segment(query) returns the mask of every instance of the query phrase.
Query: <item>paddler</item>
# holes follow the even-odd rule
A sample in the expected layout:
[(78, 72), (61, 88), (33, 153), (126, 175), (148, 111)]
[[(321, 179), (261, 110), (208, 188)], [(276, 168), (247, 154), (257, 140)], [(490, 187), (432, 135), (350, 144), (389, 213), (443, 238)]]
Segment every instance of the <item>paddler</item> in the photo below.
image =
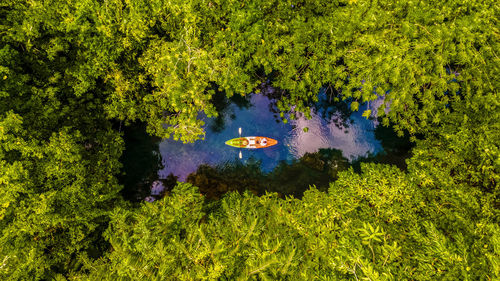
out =
[(241, 142), (241, 145), (245, 147), (248, 146), (249, 143), (247, 139), (245, 138), (243, 138)]

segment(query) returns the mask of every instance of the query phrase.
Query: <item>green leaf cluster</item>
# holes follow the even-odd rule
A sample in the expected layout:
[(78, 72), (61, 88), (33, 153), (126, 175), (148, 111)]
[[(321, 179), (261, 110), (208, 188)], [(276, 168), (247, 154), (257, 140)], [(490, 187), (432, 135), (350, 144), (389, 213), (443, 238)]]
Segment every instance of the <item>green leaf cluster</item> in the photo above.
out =
[[(47, 280), (56, 279), (121, 280), (155, 279), (188, 280), (336, 280), (340, 279), (391, 280), (491, 280), (500, 279), (499, 188), (499, 121), (500, 55), (499, 1), (365, 1), (267, 1), (91, 0), (5, 0), (0, 2), (0, 280)], [(170, 195), (154, 203), (127, 204), (119, 194), (120, 156), (124, 147), (120, 127), (139, 120), (147, 123), (149, 133), (188, 142), (204, 137), (202, 115), (217, 116), (212, 97), (219, 91), (228, 96), (258, 92), (264, 82), (276, 88), (277, 107), (283, 114), (291, 110), (309, 113), (308, 106), (322, 88), (335, 100), (347, 99), (352, 110), (383, 95), (385, 100), (377, 112), (383, 124), (393, 123), (396, 131), (419, 136), (405, 172), (390, 166), (362, 164), (360, 175), (351, 170), (338, 174), (325, 193), (312, 188), (300, 199), (292, 198), (281, 199), (275, 194), (260, 196), (232, 193), (215, 202), (205, 201), (194, 186), (179, 184)]]
[(52, 279), (58, 274), (66, 274), (79, 268), (77, 255), (99, 256), (102, 251), (107, 248), (107, 243), (100, 234), (105, 229), (109, 219), (107, 213), (118, 196), (119, 186), (116, 179), (112, 175), (117, 173), (120, 165), (117, 160), (121, 150), (115, 146), (120, 140), (114, 131), (100, 132), (99, 143), (87, 144), (80, 131), (65, 127), (54, 133), (46, 140), (34, 138), (19, 115), (10, 112), (0, 117), (0, 248), (0, 255), (3, 260), (0, 275), (4, 280), (19, 280), (29, 277), (35, 279)]
[(230, 193), (219, 201), (205, 203), (195, 187), (180, 183), (171, 195), (153, 203), (144, 203), (137, 212), (123, 209), (116, 210), (106, 235), (113, 249), (107, 256), (95, 262), (86, 264), (89, 274), (77, 278), (96, 279), (131, 280), (141, 279), (154, 280), (320, 280), (355, 279), (380, 280), (493, 279), (498, 278), (499, 236), (498, 217), (481, 215), (481, 198), (476, 191), (458, 188), (454, 190), (437, 190), (440, 186), (422, 185), (414, 174), (403, 172), (392, 166), (369, 164), (362, 166), (362, 174), (356, 174), (352, 170), (340, 173), (339, 179), (331, 185), (327, 194), (312, 187), (301, 200), (291, 197), (281, 200), (275, 193), (257, 197), (251, 194)]
[[(210, 101), (213, 94), (210, 85), (215, 85), (228, 96), (258, 92), (261, 84), (268, 81), (274, 87), (280, 89), (278, 108), (282, 111), (296, 110), (309, 113), (309, 105), (321, 88), (326, 88), (334, 98), (352, 100), (351, 108), (357, 111), (359, 104), (385, 96), (379, 115), (398, 124), (397, 131), (408, 130), (412, 135), (428, 131), (429, 126), (440, 124), (443, 117), (449, 115), (457, 103), (472, 104), (474, 99), (498, 94), (499, 81), (495, 78), (500, 70), (498, 17), (500, 6), (496, 1), (436, 1), (432, 2), (378, 1), (321, 1), (303, 2), (261, 0), (244, 3), (236, 1), (166, 1), (162, 0), (42, 1), (35, 0), (26, 5), (11, 0), (1, 5), (5, 21), (1, 28), (4, 48), (24, 49), (35, 57), (30, 62), (56, 69), (53, 81), (65, 79), (76, 95), (82, 95), (98, 85), (107, 117), (130, 121), (139, 119), (148, 123), (149, 132), (161, 137), (172, 137), (188, 143), (204, 136), (199, 112), (212, 116), (218, 115)], [(1, 70), (1, 76), (16, 80), (18, 85), (26, 86), (8, 67)], [(387, 115), (383, 109), (391, 108)]]

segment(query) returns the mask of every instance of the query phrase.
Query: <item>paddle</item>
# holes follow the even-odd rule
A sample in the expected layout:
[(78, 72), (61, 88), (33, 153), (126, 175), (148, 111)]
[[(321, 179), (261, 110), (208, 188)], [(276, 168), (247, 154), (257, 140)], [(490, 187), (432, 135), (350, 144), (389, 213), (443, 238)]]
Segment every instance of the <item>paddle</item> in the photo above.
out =
[[(240, 126), (238, 132), (239, 132), (239, 136), (241, 139), (242, 130)], [(240, 146), (239, 157), (241, 159), (242, 159), (242, 155), (241, 148)]]

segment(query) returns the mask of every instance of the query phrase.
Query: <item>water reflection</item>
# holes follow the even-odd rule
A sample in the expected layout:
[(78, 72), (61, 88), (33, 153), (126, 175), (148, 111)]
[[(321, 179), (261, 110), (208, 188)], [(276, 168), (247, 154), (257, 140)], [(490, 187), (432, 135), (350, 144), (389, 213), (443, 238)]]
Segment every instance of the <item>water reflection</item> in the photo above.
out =
[(338, 172), (345, 170), (349, 167), (348, 159), (344, 158), (339, 150), (333, 149), (321, 149), (317, 152), (313, 153), (307, 153), (298, 160), (294, 160), (289, 163), (284, 161), (280, 162), (270, 173), (265, 173), (260, 169), (262, 160), (250, 159), (245, 163), (237, 162), (227, 165), (219, 165), (215, 167), (206, 165), (199, 166), (196, 172), (190, 174), (187, 178), (187, 182), (199, 187), (200, 192), (210, 199), (218, 199), (227, 192), (232, 191), (237, 191), (241, 192), (248, 191), (260, 196), (266, 192), (276, 192), (281, 196), (292, 196), (300, 198), (303, 194), (311, 185), (315, 185), (319, 190), (327, 190), (330, 182), (334, 181), (337, 177)]
[[(226, 125), (226, 118), (235, 119), (236, 117), (229, 106), (236, 105), (240, 109), (248, 109), (251, 105), (250, 96), (233, 95), (232, 97), (228, 98), (224, 92), (220, 92), (216, 91), (210, 102), (213, 104), (216, 110), (219, 114), (218, 116), (210, 120), (208, 128), (213, 132), (218, 133), (223, 131)], [(215, 85), (214, 90), (215, 92)]]
[[(270, 172), (282, 161), (290, 163), (308, 153), (316, 152), (322, 148), (332, 148), (342, 151), (342, 156), (350, 160), (371, 154), (375, 154), (383, 150), (381, 143), (375, 138), (374, 131), (378, 121), (369, 120), (361, 116), (364, 110), (370, 107), (376, 107), (381, 100), (362, 106), (359, 111), (351, 113), (348, 117), (349, 122), (336, 122), (346, 116), (341, 112), (335, 111), (325, 114), (320, 110), (312, 110), (310, 120), (299, 114), (296, 119), (286, 124), (277, 119), (276, 113), (272, 111), (272, 101), (267, 96), (260, 94), (252, 94), (245, 106), (238, 106), (233, 103), (225, 105), (219, 120), (215, 119), (206, 120), (206, 133), (205, 140), (200, 140), (190, 144), (183, 144), (170, 139), (164, 140), (160, 143), (160, 150), (164, 167), (159, 173), (159, 178), (165, 178), (171, 174), (178, 177), (179, 181), (185, 181), (189, 174), (195, 172), (200, 165), (205, 164), (215, 166), (230, 162), (232, 163), (240, 161), (244, 164), (251, 159), (259, 160), (263, 172)], [(259, 135), (266, 136), (278, 140), (278, 145), (269, 148), (254, 150), (243, 150), (243, 159), (239, 161), (238, 156), (239, 149), (225, 145), (224, 141), (238, 136), (238, 127), (243, 129), (243, 136)]]

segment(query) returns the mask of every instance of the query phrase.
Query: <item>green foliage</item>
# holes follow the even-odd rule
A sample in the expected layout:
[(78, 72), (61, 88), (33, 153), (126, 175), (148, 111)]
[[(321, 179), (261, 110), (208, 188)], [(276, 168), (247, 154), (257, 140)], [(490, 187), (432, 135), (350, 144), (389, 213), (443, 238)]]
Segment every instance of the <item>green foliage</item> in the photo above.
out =
[[(423, 174), (428, 180), (439, 181), (446, 185), (459, 184), (466, 184), (496, 196), (500, 195), (500, 149), (499, 145), (500, 135), (500, 124), (499, 99), (495, 96), (489, 96), (482, 99), (475, 99), (470, 106), (462, 105), (456, 109), (449, 118), (445, 119), (442, 126), (434, 128), (427, 138), (418, 142), (411, 161)], [(449, 179), (450, 182), (443, 183), (441, 179)]]
[[(498, 19), (500, 5), (495, 1), (310, 1), (306, 3), (283, 1), (242, 1), (86, 0), (35, 0), (27, 1), (5, 0), (0, 5), (0, 278), (5, 280), (78, 278), (82, 279), (267, 280), (361, 279), (370, 280), (492, 280), (500, 278), (499, 189), (499, 97), (500, 47)], [(391, 166), (361, 165), (361, 175), (350, 170), (330, 177), (323, 182), (339, 179), (330, 185), (328, 194), (312, 188), (299, 200), (292, 197), (281, 200), (275, 193), (259, 197), (232, 192), (218, 202), (205, 203), (197, 189), (180, 183), (170, 196), (151, 204), (143, 203), (139, 209), (121, 202), (116, 176), (119, 172), (123, 141), (109, 119), (147, 122), (149, 133), (188, 142), (204, 136), (199, 113), (217, 116), (213, 103), (215, 92), (230, 96), (256, 91), (266, 82), (280, 89), (276, 106), (282, 113), (293, 109), (307, 113), (320, 88), (327, 88), (334, 101), (347, 100), (353, 110), (385, 93), (385, 103), (377, 110), (383, 124), (395, 123), (395, 131), (421, 135), (405, 173)], [(283, 190), (295, 183), (311, 184), (299, 176), (280, 181)], [(305, 160), (312, 170), (323, 161), (312, 156)], [(294, 167), (281, 167), (276, 173), (294, 171)]]
[[(73, 1), (31, 1), (28, 6), (13, 1), (2, 4), (5, 23), (2, 27), (2, 40), (17, 49), (24, 49), (35, 57), (31, 62), (56, 68), (51, 80), (65, 79), (77, 95), (82, 95), (102, 83), (107, 117), (132, 121), (138, 119), (147, 122), (149, 132), (160, 137), (171, 137), (187, 142), (204, 136), (198, 113), (203, 112), (208, 116), (216, 116), (217, 112), (210, 102), (213, 95), (212, 84), (229, 96), (257, 91), (261, 84), (269, 79), (272, 86), (282, 89), (278, 108), (282, 111), (294, 110), (308, 113), (309, 101), (314, 100), (320, 88), (336, 89), (335, 99), (352, 99), (351, 108), (356, 111), (360, 104), (385, 94), (386, 103), (381, 107), (391, 106), (387, 118), (398, 124), (396, 130), (407, 130), (412, 134), (428, 131), (428, 124), (439, 124), (457, 103), (469, 104), (475, 99), (498, 94), (499, 80), (494, 78), (500, 70), (498, 27), (499, 4), (492, 0), (479, 3), (472, 1), (417, 2), (370, 1), (316, 1), (305, 3), (261, 0), (244, 3), (233, 1), (222, 2), (145, 0)], [(25, 88), (24, 78), (11, 75), (8, 65), (0, 75)], [(70, 66), (61, 72), (60, 64)], [(5, 52), (13, 52), (2, 46)]]
[(1, 1), (0, 11), (0, 105), (0, 280), (41, 280), (60, 279), (81, 267), (81, 257), (99, 258), (109, 245), (102, 236), (109, 220), (107, 213), (117, 203), (120, 188), (116, 178), (121, 165), (118, 161), (122, 151), (123, 142), (119, 133), (113, 130), (103, 108), (106, 90), (99, 78), (103, 74), (102, 65), (111, 57), (108, 53), (85, 50), (78, 47), (84, 44), (106, 46), (88, 37), (90, 33), (88, 22), (73, 22), (75, 16), (86, 17), (82, 13), (90, 6), (81, 5), (77, 11), (70, 9), (74, 2), (58, 1), (41, 2)]
[(106, 215), (119, 190), (116, 179), (110, 175), (116, 174), (119, 167), (118, 155), (122, 152), (114, 145), (122, 140), (112, 131), (100, 131), (99, 143), (86, 144), (85, 139), (79, 131), (66, 127), (52, 134), (48, 140), (44, 141), (32, 137), (19, 115), (9, 112), (0, 119), (0, 207), (0, 256), (3, 262), (0, 274), (3, 280), (40, 279), (54, 278), (55, 274), (65, 274), (79, 268), (77, 255), (98, 256), (107, 246), (100, 234), (106, 226), (108, 220)]
[(370, 164), (362, 166), (363, 173), (359, 175), (351, 171), (342, 172), (338, 180), (331, 185), (328, 194), (313, 188), (306, 192), (301, 200), (292, 198), (280, 199), (274, 193), (258, 197), (251, 194), (230, 193), (219, 201), (205, 204), (195, 188), (187, 184), (179, 184), (171, 195), (153, 203), (144, 203), (137, 213), (122, 209), (115, 211), (107, 236), (113, 249), (107, 257), (85, 266), (90, 274), (78, 278), (125, 280), (149, 279), (192, 280), (320, 280), (324, 279), (419, 280), (453, 279), (469, 280), (498, 278), (499, 241), (500, 227), (490, 218), (478, 215), (480, 206), (474, 203), (465, 204), (464, 200), (475, 200), (475, 193), (464, 190), (446, 192), (446, 196), (436, 193), (434, 188), (420, 186), (414, 175), (404, 173), (394, 167)]

